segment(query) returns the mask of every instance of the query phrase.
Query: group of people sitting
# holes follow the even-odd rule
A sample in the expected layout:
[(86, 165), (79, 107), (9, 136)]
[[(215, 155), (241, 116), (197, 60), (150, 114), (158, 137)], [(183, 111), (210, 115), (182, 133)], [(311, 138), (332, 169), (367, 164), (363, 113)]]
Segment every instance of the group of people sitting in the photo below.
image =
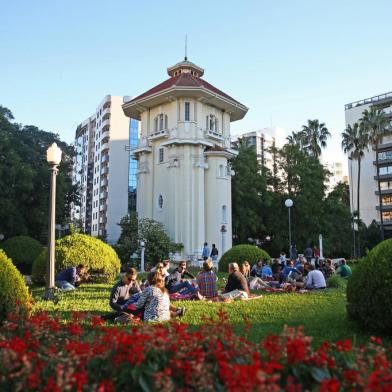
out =
[[(174, 307), (170, 301), (170, 296), (177, 294), (193, 299), (226, 301), (234, 299), (249, 299), (250, 290), (254, 290), (289, 287), (293, 290), (299, 289), (318, 290), (326, 288), (326, 279), (336, 272), (332, 262), (329, 258), (324, 262), (320, 262), (317, 269), (302, 256), (295, 260), (283, 261), (279, 258), (275, 259), (271, 263), (261, 260), (251, 267), (248, 261), (241, 262), (241, 266), (234, 262), (229, 264), (228, 270), (229, 274), (224, 290), (218, 291), (217, 284), (218, 278), (214, 270), (213, 262), (210, 258), (204, 261), (201, 271), (195, 276), (187, 270), (187, 261), (183, 261), (170, 273), (170, 260), (159, 262), (149, 273), (146, 280), (142, 284), (138, 282), (136, 269), (132, 268), (128, 269), (119, 281), (112, 287), (109, 302), (113, 312), (102, 317), (106, 320), (117, 321), (125, 315), (142, 319), (147, 322), (156, 321), (167, 321), (175, 317), (182, 317), (187, 309)], [(56, 285), (63, 290), (73, 290), (83, 279), (86, 275), (86, 267), (81, 264), (76, 267), (69, 268), (59, 273), (56, 278)], [(351, 270), (344, 259), (336, 271), (340, 276), (347, 278), (351, 275)]]

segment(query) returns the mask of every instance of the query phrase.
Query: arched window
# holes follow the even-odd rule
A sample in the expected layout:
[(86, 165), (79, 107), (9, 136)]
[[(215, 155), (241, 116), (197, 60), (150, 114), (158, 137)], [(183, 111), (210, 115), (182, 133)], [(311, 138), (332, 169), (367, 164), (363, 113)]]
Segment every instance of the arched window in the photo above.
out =
[(161, 210), (163, 207), (164, 199), (163, 201), (163, 196), (160, 194), (158, 198), (158, 205)]
[(220, 177), (224, 177), (224, 165), (220, 164), (219, 166), (218, 175)]
[(227, 207), (228, 206), (224, 205), (222, 207), (222, 223), (227, 223)]

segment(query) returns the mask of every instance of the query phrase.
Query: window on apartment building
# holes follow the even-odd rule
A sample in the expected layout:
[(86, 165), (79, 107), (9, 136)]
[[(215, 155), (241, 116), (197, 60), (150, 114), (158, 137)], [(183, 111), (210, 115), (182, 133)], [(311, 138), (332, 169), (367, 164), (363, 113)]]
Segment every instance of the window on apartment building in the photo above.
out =
[(387, 206), (392, 205), (392, 196), (383, 196), (382, 199), (382, 205)]
[(378, 155), (378, 159), (381, 160), (387, 160), (392, 159), (392, 151), (387, 151), (383, 152), (379, 152)]
[(379, 170), (379, 175), (381, 175), (392, 174), (392, 166), (383, 166), (385, 167), (380, 167)]
[(190, 102), (185, 102), (185, 121), (190, 121)]
[(392, 212), (390, 211), (385, 211), (387, 212), (383, 212), (383, 220), (386, 221), (392, 221)]
[(387, 190), (392, 189), (392, 181), (381, 181), (380, 184), (380, 189), (383, 190)]
[(158, 158), (159, 163), (163, 163), (164, 161), (164, 148), (159, 148), (159, 160)]

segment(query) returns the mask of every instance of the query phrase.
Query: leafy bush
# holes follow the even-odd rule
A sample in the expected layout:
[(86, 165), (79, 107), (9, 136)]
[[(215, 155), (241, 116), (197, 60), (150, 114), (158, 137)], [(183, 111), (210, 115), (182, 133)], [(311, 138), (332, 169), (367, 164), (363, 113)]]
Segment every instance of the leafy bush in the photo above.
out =
[[(225, 315), (221, 312), (218, 319), (208, 320), (197, 330), (185, 324), (173, 323), (166, 325), (153, 323), (131, 328), (112, 328), (102, 327), (102, 319), (74, 313), (68, 323), (62, 323), (44, 313), (37, 314), (27, 321), (16, 318), (0, 329), (0, 389), (4, 391), (166, 391), (299, 391), (389, 391), (392, 380), (392, 349), (375, 337), (360, 347), (356, 347), (348, 340), (333, 342), (326, 341), (317, 349), (312, 346), (312, 339), (304, 334), (302, 328), (286, 328), (279, 334), (271, 335), (256, 343), (244, 338), (240, 339), (234, 332)], [(177, 342), (187, 342), (179, 347)]]
[(350, 317), (358, 322), (363, 327), (380, 332), (384, 331), (390, 334), (392, 330), (392, 271), (391, 267), (392, 263), (392, 239), (388, 239), (379, 244), (371, 250), (365, 258), (355, 268), (347, 286), (347, 310)]
[(252, 265), (261, 259), (266, 260), (270, 260), (271, 258), (269, 254), (265, 251), (261, 249), (256, 246), (244, 244), (242, 245), (236, 245), (226, 252), (224, 254), (219, 261), (219, 270), (223, 272), (227, 272), (229, 263), (236, 262), (239, 264), (244, 261), (248, 261)]
[[(96, 238), (83, 234), (75, 234), (64, 237), (56, 242), (56, 248), (55, 257), (56, 263), (55, 267), (56, 274), (62, 270), (80, 264), (84, 264), (90, 273), (96, 274), (100, 277), (99, 281), (106, 282), (114, 280), (120, 271), (120, 261), (116, 253), (113, 248)], [(36, 258), (33, 264), (32, 275), (33, 281), (38, 284), (43, 284), (45, 280), (47, 257), (47, 248)]]
[(347, 284), (347, 280), (342, 278), (338, 275), (336, 274), (334, 274), (328, 278), (326, 284), (327, 282), (327, 287), (332, 288), (342, 288), (346, 287)]
[(19, 308), (24, 313), (28, 311), (30, 307), (30, 294), (22, 276), (13, 263), (11, 259), (7, 257), (3, 250), (0, 249), (0, 318), (0, 322), (4, 320), (6, 316), (9, 312), (15, 312), (16, 308)]
[(14, 264), (22, 274), (30, 275), (32, 267), (33, 262), (38, 255), (43, 251), (43, 247), (38, 241), (33, 238), (26, 236), (16, 236), (11, 238), (10, 238), (3, 243), (1, 247), (9, 258), (11, 258)]

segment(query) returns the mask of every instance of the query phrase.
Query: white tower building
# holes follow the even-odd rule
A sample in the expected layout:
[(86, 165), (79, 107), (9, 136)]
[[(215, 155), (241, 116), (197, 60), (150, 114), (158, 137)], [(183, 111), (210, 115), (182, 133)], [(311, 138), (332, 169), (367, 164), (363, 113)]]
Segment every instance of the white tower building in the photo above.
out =
[(222, 255), (232, 244), (231, 201), (231, 174), (230, 161), (237, 153), (231, 149), (230, 132), (230, 122), (243, 119), (248, 109), (240, 103), (202, 79), (204, 70), (186, 59), (167, 69), (170, 78), (123, 105), (124, 112), (127, 116), (141, 121), (141, 131), (138, 147), (132, 151), (138, 161), (137, 210), (139, 218), (148, 217), (163, 223), (173, 241), (183, 244), (185, 256), (200, 255), (205, 240), (210, 246), (214, 242)]

